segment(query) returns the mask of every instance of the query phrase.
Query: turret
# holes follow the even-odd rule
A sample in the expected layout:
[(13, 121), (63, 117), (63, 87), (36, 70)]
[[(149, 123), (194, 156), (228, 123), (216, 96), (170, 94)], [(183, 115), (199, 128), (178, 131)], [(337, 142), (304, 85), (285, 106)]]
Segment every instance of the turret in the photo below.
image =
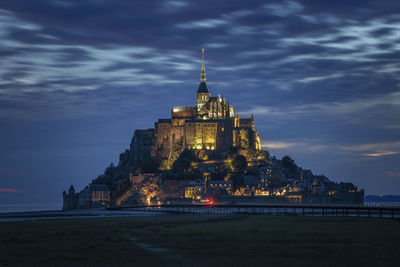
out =
[(238, 113), (237, 112), (234, 116), (234, 126), (235, 128), (240, 127), (240, 118)]
[(229, 117), (231, 117), (231, 118), (235, 116), (234, 111), (234, 109), (233, 104), (228, 105), (229, 107)]

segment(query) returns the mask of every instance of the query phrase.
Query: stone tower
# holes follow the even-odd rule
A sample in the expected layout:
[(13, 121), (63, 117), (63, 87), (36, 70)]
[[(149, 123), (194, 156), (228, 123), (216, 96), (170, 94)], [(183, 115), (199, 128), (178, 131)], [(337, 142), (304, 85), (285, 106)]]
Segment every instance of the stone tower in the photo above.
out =
[(198, 87), (196, 98), (196, 107), (197, 111), (201, 111), (199, 110), (209, 101), (210, 95), (208, 88), (206, 84), (206, 77), (204, 61), (204, 53), (205, 49), (203, 47), (202, 52), (202, 62), (201, 75), (199, 89)]

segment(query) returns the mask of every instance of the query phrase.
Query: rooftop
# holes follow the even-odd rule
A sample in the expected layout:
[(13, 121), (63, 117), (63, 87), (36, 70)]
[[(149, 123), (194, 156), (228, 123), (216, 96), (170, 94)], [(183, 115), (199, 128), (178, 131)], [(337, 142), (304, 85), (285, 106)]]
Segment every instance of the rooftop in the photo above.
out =
[(198, 89), (197, 93), (209, 93), (208, 88), (205, 82), (201, 82)]
[(93, 191), (109, 191), (109, 189), (107, 185), (103, 184), (91, 184), (90, 186), (90, 190)]
[(212, 119), (204, 120), (200, 119), (186, 120), (185, 123), (210, 123), (227, 122), (231, 122), (231, 119), (227, 118), (229, 119)]

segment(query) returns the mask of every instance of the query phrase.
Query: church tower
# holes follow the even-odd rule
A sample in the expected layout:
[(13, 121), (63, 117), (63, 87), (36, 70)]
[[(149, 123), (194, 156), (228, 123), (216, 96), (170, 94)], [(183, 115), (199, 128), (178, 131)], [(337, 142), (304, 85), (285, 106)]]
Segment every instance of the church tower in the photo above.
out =
[(200, 83), (199, 87), (197, 91), (196, 98), (196, 108), (198, 112), (209, 100), (210, 96), (206, 83), (206, 77), (204, 61), (204, 53), (205, 49), (203, 47), (202, 52), (202, 63)]

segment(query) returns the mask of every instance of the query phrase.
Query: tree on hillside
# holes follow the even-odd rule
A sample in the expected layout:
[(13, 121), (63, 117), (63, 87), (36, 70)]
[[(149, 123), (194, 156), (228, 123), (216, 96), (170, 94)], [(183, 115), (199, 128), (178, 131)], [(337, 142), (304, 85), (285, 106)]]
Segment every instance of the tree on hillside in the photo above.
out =
[(282, 167), (286, 170), (292, 172), (296, 171), (296, 170), (298, 167), (295, 163), (293, 159), (286, 155), (281, 160)]
[(233, 158), (232, 165), (235, 171), (239, 172), (243, 172), (246, 169), (247, 165), (247, 158), (242, 155), (238, 154)]
[(94, 184), (105, 184), (112, 188), (114, 182), (120, 181), (121, 180), (128, 179), (128, 169), (127, 169), (122, 166), (116, 166), (112, 163), (105, 169), (104, 174), (100, 175), (96, 178), (92, 180), (93, 185)]
[(145, 173), (157, 173), (159, 170), (160, 162), (156, 159), (152, 157), (147, 158), (143, 159), (138, 164), (140, 169)]
[(257, 165), (260, 166), (266, 166), (270, 160), (270, 155), (268, 151), (266, 150), (261, 150), (259, 151), (258, 151), (256, 156), (257, 160)]
[(127, 148), (123, 153), (121, 153), (119, 157), (119, 161), (118, 166), (120, 166), (129, 167), (129, 162), (130, 152)]
[(116, 168), (112, 162), (106, 169), (105, 168), (104, 174), (98, 176), (96, 179), (92, 180), (92, 183), (95, 184), (106, 184), (110, 187), (115, 180), (117, 180), (116, 173)]
[(116, 168), (113, 163), (110, 163), (110, 164), (106, 169), (104, 173), (105, 175), (110, 177), (115, 175)]
[(257, 153), (257, 159), (269, 160), (270, 156), (269, 152), (266, 150), (259, 150)]
[(185, 172), (190, 171), (192, 167), (192, 162), (198, 161), (199, 160), (193, 150), (185, 149), (179, 156), (175, 162), (173, 163), (173, 167), (174, 171), (183, 172), (181, 171)]

